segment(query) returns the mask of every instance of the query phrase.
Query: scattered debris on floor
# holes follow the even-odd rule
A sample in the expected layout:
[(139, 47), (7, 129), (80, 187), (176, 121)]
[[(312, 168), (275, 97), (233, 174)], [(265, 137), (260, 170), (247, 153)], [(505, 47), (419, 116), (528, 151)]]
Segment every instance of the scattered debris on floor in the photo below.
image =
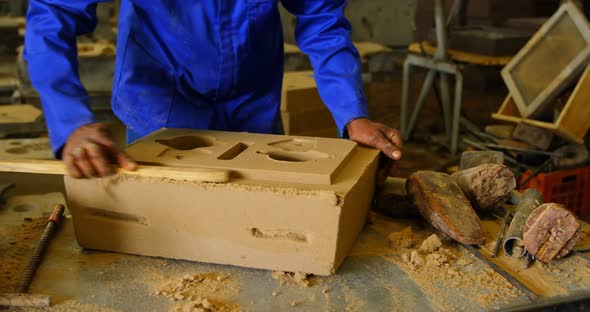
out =
[(172, 306), (171, 311), (180, 312), (203, 312), (208, 311), (231, 312), (241, 311), (240, 306), (228, 301), (228, 299), (235, 295), (239, 290), (238, 282), (230, 276), (212, 272), (213, 273), (186, 274), (180, 278), (171, 281), (167, 280), (158, 286), (153, 295), (167, 297), (170, 301), (178, 303)]
[(2, 226), (0, 233), (0, 281), (0, 292), (7, 293), (11, 293), (16, 291), (18, 281), (20, 280), (27, 264), (23, 259), (30, 259), (37, 242), (41, 236), (47, 223), (47, 218), (41, 217), (25, 222), (19, 226)]
[(314, 276), (309, 274), (298, 272), (290, 272), (274, 271), (271, 275), (273, 279), (277, 280), (281, 286), (290, 285), (296, 285), (302, 287), (310, 287), (318, 283), (317, 282)]
[[(476, 268), (472, 267), (476, 259), (460, 247), (436, 234), (432, 234), (432, 229), (426, 229), (414, 230), (411, 226), (399, 231), (387, 235), (395, 255), (386, 258), (397, 264), (408, 274), (439, 309), (447, 310), (457, 308), (461, 305), (457, 302), (462, 298), (456, 298), (450, 295), (455, 294), (460, 295), (473, 293), (476, 288), (478, 293), (486, 294), (469, 300), (476, 300), (482, 307), (490, 307), (509, 302), (521, 295), (518, 290), (501, 276), (487, 267), (483, 271), (475, 272)], [(466, 291), (456, 291), (462, 288)]]

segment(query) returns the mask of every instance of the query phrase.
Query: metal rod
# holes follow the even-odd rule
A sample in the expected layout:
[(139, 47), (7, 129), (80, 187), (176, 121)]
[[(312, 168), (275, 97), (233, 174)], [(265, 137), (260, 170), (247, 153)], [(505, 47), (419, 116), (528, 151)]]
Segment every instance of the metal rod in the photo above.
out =
[(466, 245), (461, 244), (464, 248), (470, 252), (479, 259), (488, 265), (488, 266), (507, 280), (526, 295), (531, 301), (535, 302), (538, 297), (534, 292), (496, 264), (481, 253), (479, 250), (472, 246)]
[(502, 243), (502, 241), (504, 237), (504, 233), (505, 231), (511, 214), (509, 210), (506, 209), (506, 211), (503, 220), (502, 225), (497, 238), (496, 243), (493, 250), (492, 255), (493, 258), (497, 257), (499, 250), (499, 248)]
[(42, 259), (42, 257), (51, 239), (64, 212), (65, 208), (64, 206), (60, 204), (55, 207), (49, 219), (44, 232), (39, 241), (37, 245), (33, 255), (27, 267), (23, 276), (18, 285), (18, 292), (23, 293), (27, 292), (30, 285), (38, 267)]
[(447, 40), (446, 26), (446, 22), (444, 16), (444, 11), (442, 3), (442, 0), (435, 0), (435, 27), (437, 43), (437, 50), (435, 55), (435, 59), (440, 60), (447, 60), (447, 45), (446, 38)]
[(527, 252), (525, 259), (524, 269), (528, 269), (532, 264), (535, 261), (535, 257), (531, 255)]
[(540, 150), (515, 147), (502, 145), (489, 143), (484, 143), (484, 145), (490, 148), (491, 148), (514, 151), (522, 152), (534, 154), (545, 155), (550, 156), (563, 157), (563, 154), (558, 152), (548, 152)]
[[(505, 154), (504, 157), (505, 161), (513, 165), (515, 165), (526, 169), (533, 170), (536, 168), (523, 164), (519, 162), (515, 159)], [(463, 142), (471, 146), (472, 146), (481, 150), (486, 150), (490, 151), (491, 149), (486, 147), (483, 145), (477, 142), (464, 138), (463, 137)]]

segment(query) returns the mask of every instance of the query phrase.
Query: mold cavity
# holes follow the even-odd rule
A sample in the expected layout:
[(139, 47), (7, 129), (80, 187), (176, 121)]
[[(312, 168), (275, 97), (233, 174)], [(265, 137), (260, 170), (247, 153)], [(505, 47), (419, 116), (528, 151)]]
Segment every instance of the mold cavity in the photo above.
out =
[(14, 147), (16, 148), (11, 148), (6, 150), (7, 153), (14, 154), (23, 154), (27, 153), (27, 149), (22, 147)]
[(143, 225), (149, 225), (149, 223), (145, 217), (124, 213), (94, 208), (87, 208), (89, 215), (102, 218), (118, 221), (137, 223)]
[(18, 141), (14, 141), (9, 144), (12, 145), (17, 146), (22, 145), (22, 143)]
[(262, 230), (258, 228), (250, 228), (250, 235), (256, 238), (278, 240), (288, 240), (298, 242), (304, 242), (302, 243), (308, 242), (307, 234), (284, 230)]
[(205, 136), (189, 135), (191, 136), (183, 136), (177, 137), (170, 139), (162, 139), (156, 140), (156, 142), (163, 145), (171, 148), (175, 150), (191, 150), (205, 147), (209, 147), (214, 145), (215, 139), (211, 137)]
[(16, 212), (25, 212), (33, 210), (36, 207), (30, 204), (21, 204), (16, 206), (12, 209)]
[(286, 140), (270, 143), (267, 145), (274, 147), (279, 148), (286, 151), (301, 152), (307, 152), (313, 149), (316, 145), (316, 141), (296, 138), (292, 139)]
[(271, 159), (276, 161), (289, 162), (303, 162), (332, 158), (331, 156), (325, 153), (320, 152), (313, 150), (306, 152), (289, 152), (275, 151), (267, 153), (267, 157)]
[(247, 144), (243, 143), (237, 143), (237, 144), (233, 146), (217, 158), (220, 160), (232, 160), (243, 152), (249, 147)]

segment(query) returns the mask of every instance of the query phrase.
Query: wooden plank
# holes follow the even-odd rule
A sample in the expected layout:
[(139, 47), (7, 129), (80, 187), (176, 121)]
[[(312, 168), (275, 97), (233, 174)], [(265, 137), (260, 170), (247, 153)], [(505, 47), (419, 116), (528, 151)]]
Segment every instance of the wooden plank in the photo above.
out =
[(573, 136), (577, 138), (584, 138), (590, 127), (590, 77), (590, 66), (588, 66), (584, 72), (572, 94), (566, 104), (562, 112), (557, 121), (557, 124), (561, 126), (557, 129), (564, 129)]
[[(572, 132), (562, 124), (552, 123), (530, 119), (524, 118), (521, 116), (517, 109), (512, 96), (508, 96), (497, 113), (491, 114), (493, 119), (514, 123), (526, 123), (538, 127), (547, 129), (556, 133), (562, 137), (573, 142), (580, 144), (584, 144), (584, 135), (580, 136)], [(573, 114), (565, 111), (561, 112), (568, 115)], [(587, 128), (586, 122), (580, 125)]]
[(566, 3), (550, 18), (502, 71), (502, 75), (518, 109), (523, 117), (534, 117), (542, 112), (545, 107), (569, 84), (581, 73), (590, 57), (590, 24), (576, 6), (570, 3)]
[[(447, 52), (451, 59), (455, 61), (484, 66), (503, 66), (509, 63), (513, 56), (504, 56), (500, 57), (484, 55), (472, 53), (451, 49), (447, 49)], [(427, 55), (433, 56), (435, 53), (437, 48), (431, 45), (427, 42), (422, 42), (422, 46), (424, 51)], [(408, 46), (408, 51), (417, 54), (422, 54), (422, 48), (420, 47), (420, 43), (413, 43)]]
[[(146, 177), (164, 178), (174, 180), (201, 182), (212, 182), (219, 183), (228, 182), (230, 178), (229, 171), (218, 169), (182, 168), (178, 168), (163, 166), (138, 166), (137, 171), (129, 171), (119, 168), (116, 173), (121, 174)], [(67, 175), (67, 170), (65, 165), (62, 161), (44, 160), (29, 160), (7, 159), (2, 159), (0, 162), (0, 172), (14, 172), (27, 173), (46, 174)]]

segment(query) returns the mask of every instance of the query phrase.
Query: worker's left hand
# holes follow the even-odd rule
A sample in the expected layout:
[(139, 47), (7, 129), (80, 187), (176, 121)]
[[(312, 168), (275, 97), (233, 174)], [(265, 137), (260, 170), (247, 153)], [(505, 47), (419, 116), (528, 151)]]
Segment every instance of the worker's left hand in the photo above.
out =
[(397, 169), (396, 163), (402, 158), (402, 153), (401, 149), (403, 145), (401, 135), (398, 131), (383, 124), (374, 122), (366, 118), (353, 119), (347, 126), (347, 129), (350, 139), (365, 146), (377, 148), (388, 158), (382, 162), (385, 164), (382, 168), (380, 172), (384, 173), (385, 177), (388, 175), (392, 177)]

